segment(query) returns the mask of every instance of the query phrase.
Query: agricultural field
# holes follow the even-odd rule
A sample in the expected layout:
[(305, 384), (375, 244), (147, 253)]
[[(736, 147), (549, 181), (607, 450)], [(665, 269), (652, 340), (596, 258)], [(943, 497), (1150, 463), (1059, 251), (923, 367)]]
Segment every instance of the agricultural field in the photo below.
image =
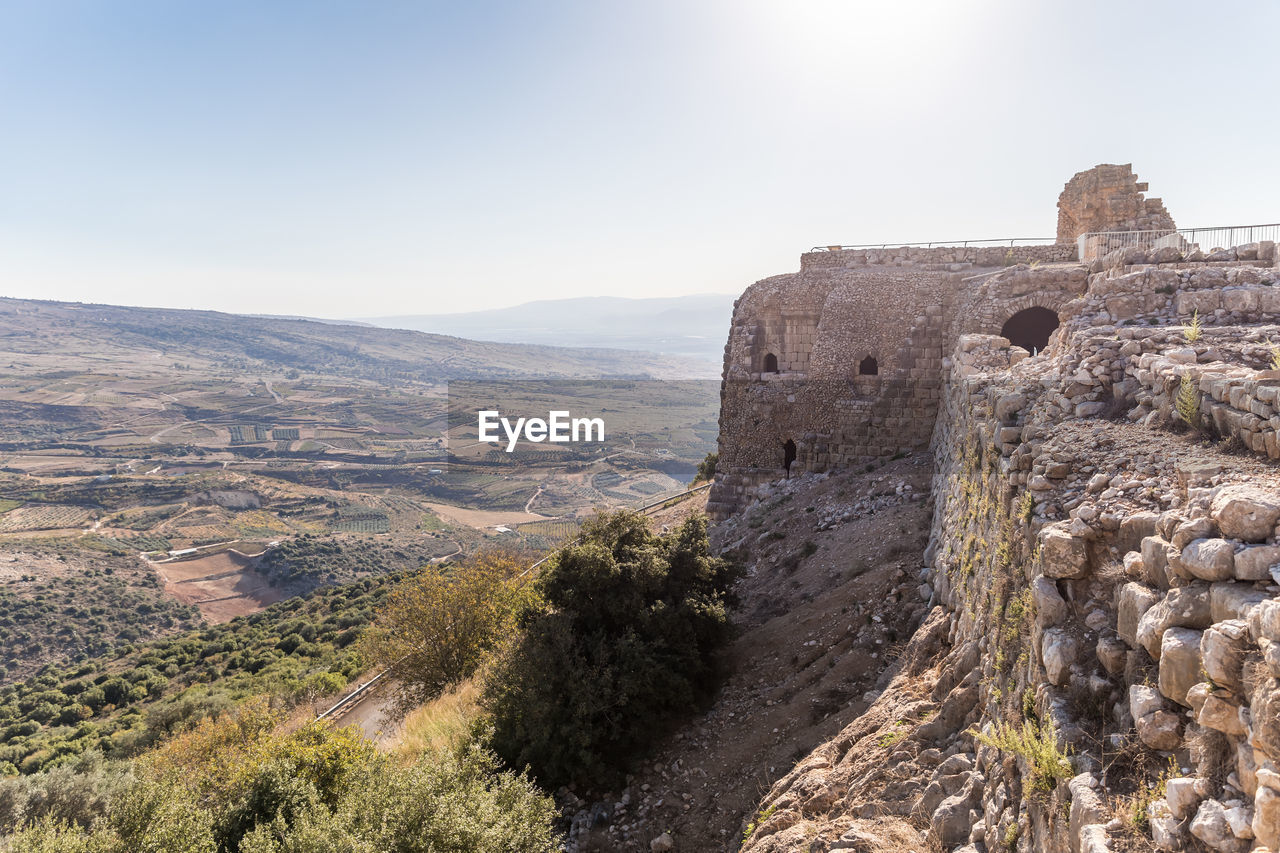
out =
[[(23, 625), (22, 648), (41, 649), (40, 662), (70, 661), (84, 650), (119, 647), (189, 623), (221, 624), (314, 588), (472, 553), (488, 544), (545, 548), (575, 534), (581, 517), (606, 506), (632, 506), (683, 487), (715, 441), (718, 382), (545, 379), (549, 377), (678, 376), (680, 365), (664, 357), (476, 343), (409, 332), (191, 312), (80, 306), (0, 298), (0, 562), (43, 548), (85, 568), (78, 573), (42, 572), (38, 593), (47, 602), (62, 602), (76, 590), (136, 611), (117, 623), (90, 612), (81, 631), (61, 617)], [(476, 439), (475, 411), (496, 404), (513, 414), (531, 416), (556, 408), (606, 420), (606, 440), (577, 446), (523, 443), (512, 453)], [(137, 638), (119, 630), (130, 617), (139, 624)], [(302, 541), (310, 543), (300, 556), (285, 549)], [(543, 377), (520, 380), (535, 363)], [(334, 551), (315, 554), (317, 541)], [(232, 552), (250, 555), (242, 565)]]
[(88, 659), (127, 644), (188, 629), (203, 623), (199, 612), (166, 593), (160, 580), (145, 564), (134, 558), (54, 544), (25, 542), (21, 549), (13, 548), (0, 553), (0, 684), (26, 677), (47, 664)]
[(182, 631), (171, 636), (121, 645), (110, 655), (44, 667), (39, 674), (0, 688), (0, 774), (28, 773), (74, 761), (77, 756), (95, 749), (110, 758), (128, 757), (204, 717), (224, 710), (245, 697), (266, 694), (285, 706), (307, 704), (343, 689), (361, 670), (361, 663), (351, 646), (399, 575), (385, 574), (342, 586), (332, 586), (282, 601), (261, 612), (213, 626)]

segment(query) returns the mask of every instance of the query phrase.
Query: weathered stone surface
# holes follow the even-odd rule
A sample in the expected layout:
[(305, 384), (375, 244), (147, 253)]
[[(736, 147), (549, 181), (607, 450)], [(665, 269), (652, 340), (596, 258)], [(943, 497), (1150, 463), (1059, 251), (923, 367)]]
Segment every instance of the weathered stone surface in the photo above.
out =
[(1223, 539), (1196, 539), (1189, 544), (1181, 551), (1181, 565), (1193, 577), (1208, 581), (1219, 581), (1231, 579), (1234, 575), (1234, 545)]
[(1250, 612), (1247, 617), (1252, 635), (1258, 639), (1264, 638), (1273, 642), (1280, 642), (1280, 599), (1267, 599), (1257, 604)]
[(930, 836), (947, 847), (961, 844), (968, 840), (973, 823), (970, 818), (970, 812), (981, 799), (982, 785), (981, 775), (975, 772), (970, 774), (970, 779), (960, 792), (943, 800), (933, 814), (930, 821)]
[(1058, 628), (1051, 628), (1045, 632), (1042, 641), (1042, 660), (1050, 683), (1059, 686), (1065, 685), (1071, 676), (1071, 666), (1076, 660), (1079, 652), (1077, 641), (1069, 632)]
[(1011, 424), (1015, 422), (1018, 414), (1028, 404), (1025, 394), (1015, 393), (1001, 396), (995, 403), (994, 414), (1002, 423)]
[(1146, 611), (1139, 621), (1136, 637), (1139, 645), (1146, 649), (1153, 659), (1159, 659), (1161, 652), (1161, 642), (1166, 629), (1173, 626), (1200, 629), (1208, 628), (1212, 624), (1209, 587), (1201, 583), (1193, 583), (1186, 586), (1170, 590), (1161, 601)]
[(1063, 527), (1052, 525), (1041, 530), (1039, 539), (1041, 547), (1041, 561), (1045, 575), (1051, 578), (1083, 578), (1089, 574), (1088, 542), (1081, 537), (1074, 536)]
[(1201, 804), (1195, 817), (1191, 822), (1189, 829), (1192, 835), (1206, 844), (1210, 849), (1224, 853), (1245, 853), (1249, 848), (1248, 842), (1237, 838), (1232, 832), (1222, 804), (1216, 800), (1208, 799)]
[(1123, 674), (1125, 667), (1126, 653), (1130, 647), (1124, 641), (1113, 635), (1104, 635), (1099, 638), (1095, 651), (1100, 662), (1109, 675), (1115, 677)]
[(1194, 540), (1215, 538), (1216, 529), (1211, 519), (1204, 517), (1199, 517), (1180, 524), (1175, 530), (1170, 539), (1171, 544), (1178, 550), (1182, 550)]
[(1274, 850), (1280, 850), (1280, 792), (1268, 787), (1259, 787), (1255, 796), (1252, 829), (1258, 844)]
[(1032, 583), (1032, 593), (1037, 623), (1044, 627), (1049, 627), (1062, 624), (1067, 619), (1068, 609), (1067, 604), (1059, 592), (1056, 584), (1049, 578), (1043, 575), (1037, 577)]
[(1239, 716), (1239, 706), (1227, 701), (1216, 692), (1209, 692), (1197, 715), (1197, 721), (1200, 725), (1229, 735), (1238, 736), (1245, 734), (1246, 730), (1244, 725)]
[(1272, 762), (1280, 762), (1280, 685), (1272, 678), (1259, 685), (1253, 692), (1250, 707), (1250, 714), (1252, 722), (1251, 743), (1256, 749), (1262, 751)]
[(1145, 685), (1136, 684), (1129, 687), (1130, 710), (1140, 740), (1149, 747), (1159, 750), (1175, 750), (1181, 743), (1180, 720), (1178, 715), (1168, 710), (1165, 702), (1158, 691)]
[(1280, 546), (1272, 545), (1260, 545), (1246, 547), (1235, 554), (1235, 575), (1237, 579), (1244, 581), (1257, 581), (1270, 579), (1269, 569), (1273, 566), (1280, 565)]
[(1072, 797), (1069, 815), (1069, 833), (1072, 840), (1072, 850), (1083, 850), (1081, 842), (1085, 826), (1096, 825), (1106, 820), (1105, 810), (1095, 788), (1098, 783), (1096, 777), (1088, 773), (1082, 773), (1071, 779), (1067, 786)]
[(1178, 777), (1167, 780), (1165, 799), (1172, 815), (1180, 820), (1189, 817), (1195, 813), (1203, 799), (1203, 795), (1197, 790), (1196, 779), (1192, 777)]
[(1167, 572), (1169, 553), (1174, 550), (1170, 542), (1158, 536), (1147, 536), (1141, 542), (1141, 549), (1142, 561), (1146, 574), (1145, 578), (1148, 583), (1155, 586), (1168, 587)]
[(1181, 822), (1170, 816), (1158, 816), (1149, 818), (1152, 840), (1158, 850), (1165, 851), (1179, 851), (1184, 849), (1186, 836)]
[(1202, 634), (1201, 649), (1205, 672), (1214, 684), (1239, 693), (1241, 689), (1242, 666), (1249, 646), (1248, 626), (1243, 620), (1228, 620), (1213, 625)]
[(1108, 842), (1107, 828), (1101, 824), (1090, 824), (1082, 826), (1077, 837), (1079, 845), (1079, 853), (1111, 853), (1111, 848)]
[(1202, 660), (1200, 650), (1201, 632), (1186, 628), (1172, 627), (1164, 631), (1159, 659), (1159, 689), (1164, 696), (1182, 705), (1190, 707), (1187, 701), (1187, 691), (1201, 679)]
[(1133, 648), (1139, 647), (1137, 636), (1139, 622), (1149, 609), (1162, 600), (1163, 596), (1155, 590), (1140, 583), (1131, 582), (1125, 584), (1120, 588), (1117, 605), (1117, 634)]
[(1280, 515), (1280, 502), (1273, 496), (1254, 486), (1242, 485), (1224, 486), (1213, 499), (1211, 505), (1212, 516), (1225, 537), (1251, 542), (1261, 542), (1271, 536)]
[(1251, 806), (1240, 805), (1225, 809), (1225, 815), (1232, 832), (1238, 839), (1251, 839), (1255, 837), (1252, 828), (1252, 822), (1254, 811)]
[(1238, 619), (1248, 621), (1254, 608), (1268, 600), (1268, 594), (1248, 584), (1229, 582), (1212, 583), (1210, 594), (1210, 614), (1214, 622)]

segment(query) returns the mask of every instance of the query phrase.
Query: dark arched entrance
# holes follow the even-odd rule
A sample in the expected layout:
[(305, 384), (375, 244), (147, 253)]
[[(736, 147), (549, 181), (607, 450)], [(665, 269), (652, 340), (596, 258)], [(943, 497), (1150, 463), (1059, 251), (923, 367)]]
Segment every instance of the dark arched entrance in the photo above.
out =
[(784, 467), (787, 477), (789, 478), (791, 465), (796, 461), (797, 450), (795, 441), (788, 439), (783, 446), (784, 454)]
[(869, 355), (859, 363), (858, 373), (861, 375), (874, 375), (878, 374), (878, 361), (873, 357)]
[(1057, 312), (1038, 306), (1021, 310), (1010, 317), (1003, 325), (1001, 335), (1009, 339), (1012, 344), (1023, 348), (1034, 354), (1044, 349), (1048, 342), (1050, 335), (1059, 325)]
[(772, 353), (767, 353), (764, 358), (763, 365), (763, 373), (778, 373), (778, 361), (776, 355)]

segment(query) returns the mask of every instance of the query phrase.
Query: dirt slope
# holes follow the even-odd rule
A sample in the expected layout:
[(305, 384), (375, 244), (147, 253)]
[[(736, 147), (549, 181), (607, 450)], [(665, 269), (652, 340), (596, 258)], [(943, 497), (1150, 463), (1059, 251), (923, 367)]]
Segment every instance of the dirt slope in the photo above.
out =
[(737, 618), (741, 633), (727, 654), (731, 674), (710, 707), (660, 745), (624, 791), (569, 794), (574, 843), (579, 850), (650, 850), (650, 841), (667, 832), (675, 850), (736, 850), (762, 796), (817, 746), (833, 738), (872, 704), (878, 681), (898, 656), (926, 612), (927, 590), (919, 579), (930, 516), (928, 498), (931, 458), (919, 454), (871, 471), (798, 478), (782, 485), (762, 504), (712, 529), (714, 545), (746, 566)]

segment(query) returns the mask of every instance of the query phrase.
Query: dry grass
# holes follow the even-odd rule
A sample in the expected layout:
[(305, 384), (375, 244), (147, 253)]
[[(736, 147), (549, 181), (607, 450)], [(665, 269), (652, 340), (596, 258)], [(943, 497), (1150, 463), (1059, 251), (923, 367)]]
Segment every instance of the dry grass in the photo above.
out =
[(478, 701), (480, 690), (475, 681), (469, 680), (409, 713), (405, 720), (402, 734), (396, 750), (399, 755), (412, 759), (428, 752), (455, 751), (464, 744), (470, 733), (472, 723), (479, 713)]

